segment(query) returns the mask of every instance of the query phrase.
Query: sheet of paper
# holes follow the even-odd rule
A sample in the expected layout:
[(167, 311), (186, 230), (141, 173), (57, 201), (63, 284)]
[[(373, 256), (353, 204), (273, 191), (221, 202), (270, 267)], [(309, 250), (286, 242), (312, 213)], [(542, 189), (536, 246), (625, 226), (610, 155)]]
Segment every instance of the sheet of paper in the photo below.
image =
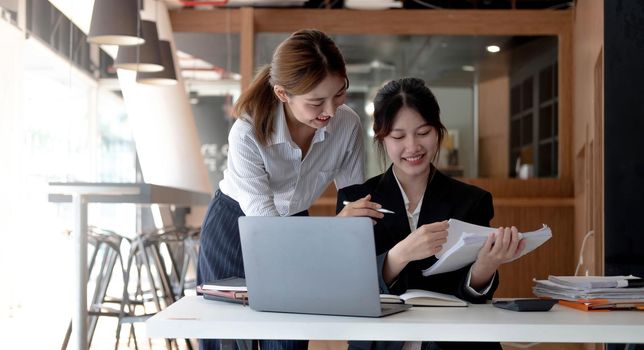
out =
[[(426, 276), (453, 271), (461, 268), (475, 261), (479, 251), (483, 246), (490, 232), (495, 232), (496, 230), (492, 228), (471, 224), (455, 219), (449, 219), (448, 237), (447, 242), (444, 246), (442, 251), (435, 255), (439, 260), (428, 268), (423, 271), (423, 275)], [(515, 260), (534, 250), (552, 237), (552, 233), (549, 227), (545, 225), (540, 229), (535, 231), (522, 233), (521, 236), (525, 241), (525, 246), (521, 254)]]

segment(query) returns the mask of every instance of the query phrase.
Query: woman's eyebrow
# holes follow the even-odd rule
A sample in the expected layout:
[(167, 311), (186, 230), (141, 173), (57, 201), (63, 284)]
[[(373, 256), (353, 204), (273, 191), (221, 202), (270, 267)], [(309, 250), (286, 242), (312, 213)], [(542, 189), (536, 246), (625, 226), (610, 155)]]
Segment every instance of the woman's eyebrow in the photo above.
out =
[(313, 97), (305, 99), (308, 101), (321, 101), (327, 99), (324, 97), (320, 97), (314, 98)]

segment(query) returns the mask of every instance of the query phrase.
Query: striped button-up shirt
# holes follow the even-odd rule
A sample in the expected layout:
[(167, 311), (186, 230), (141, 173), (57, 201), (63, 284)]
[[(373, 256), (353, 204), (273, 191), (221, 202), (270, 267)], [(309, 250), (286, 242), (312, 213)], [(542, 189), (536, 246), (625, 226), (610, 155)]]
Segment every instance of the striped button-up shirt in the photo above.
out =
[(270, 137), (266, 146), (260, 144), (256, 137), (250, 120), (242, 118), (235, 121), (228, 136), (228, 153), (227, 168), (219, 185), (220, 190), (237, 201), (245, 214), (249, 216), (285, 216), (294, 214), (308, 209), (333, 180), (338, 188), (364, 182), (364, 155), (362, 131), (358, 115), (346, 105), (340, 106), (333, 117), (325, 127), (316, 130), (308, 153), (302, 159), (302, 151), (292, 140), (286, 122), (283, 103), (277, 105), (273, 133)]

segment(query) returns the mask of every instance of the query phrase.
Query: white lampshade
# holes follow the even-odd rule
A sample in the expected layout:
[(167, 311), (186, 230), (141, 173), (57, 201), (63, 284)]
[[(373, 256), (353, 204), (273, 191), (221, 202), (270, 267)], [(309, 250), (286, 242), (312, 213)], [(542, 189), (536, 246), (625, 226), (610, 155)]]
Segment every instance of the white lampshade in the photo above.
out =
[(124, 69), (145, 72), (157, 72), (163, 70), (163, 66), (161, 60), (157, 28), (155, 22), (143, 20), (141, 23), (142, 32), (145, 43), (139, 46), (123, 46), (119, 47), (117, 56), (114, 63), (114, 67)]
[(139, 10), (137, 0), (95, 0), (92, 15), (90, 29), (87, 40), (91, 43), (109, 45), (121, 45), (125, 46), (140, 45), (144, 43), (144, 39), (140, 34), (138, 29), (139, 17)]

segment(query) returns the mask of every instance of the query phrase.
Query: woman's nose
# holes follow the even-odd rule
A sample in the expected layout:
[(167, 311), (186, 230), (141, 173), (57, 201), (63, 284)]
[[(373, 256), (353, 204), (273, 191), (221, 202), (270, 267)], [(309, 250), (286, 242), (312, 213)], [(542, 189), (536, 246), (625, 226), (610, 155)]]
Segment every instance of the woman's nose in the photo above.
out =
[(333, 116), (339, 105), (338, 105), (332, 101), (326, 102), (323, 110), (323, 114), (327, 116)]
[(415, 137), (411, 136), (406, 138), (405, 147), (409, 150), (415, 150), (418, 148), (419, 144), (416, 139)]

